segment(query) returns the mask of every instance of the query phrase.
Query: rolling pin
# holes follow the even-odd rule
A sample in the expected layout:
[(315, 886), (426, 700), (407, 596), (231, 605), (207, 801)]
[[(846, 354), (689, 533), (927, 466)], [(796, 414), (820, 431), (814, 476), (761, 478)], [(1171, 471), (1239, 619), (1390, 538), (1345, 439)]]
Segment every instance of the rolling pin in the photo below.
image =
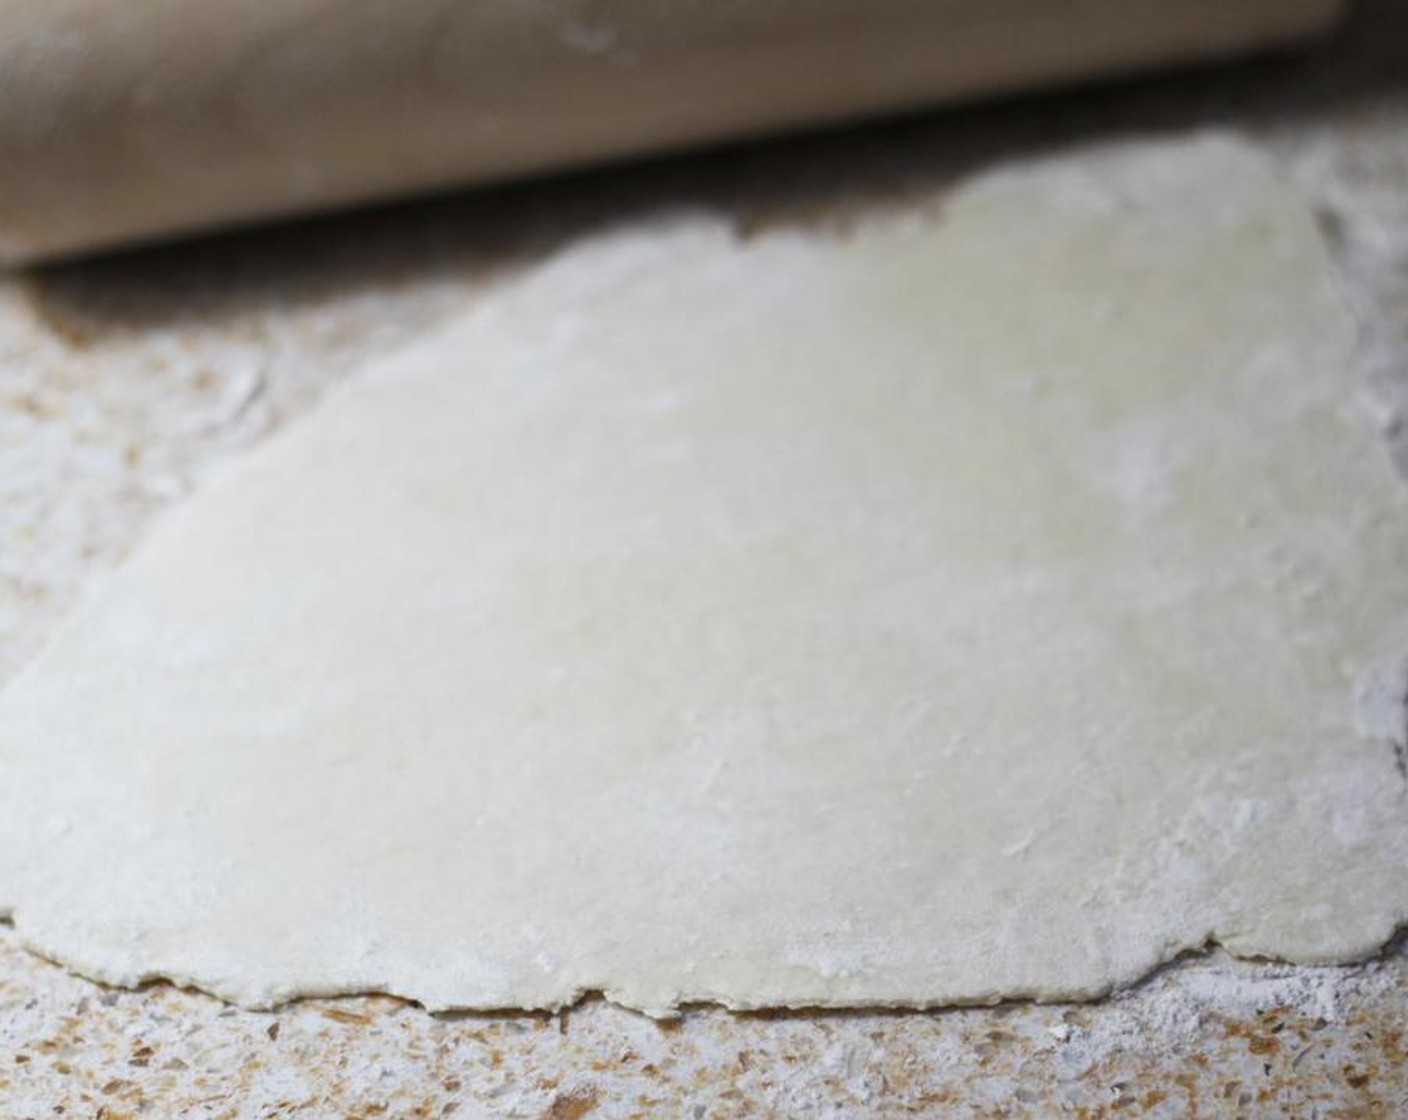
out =
[(1100, 74), (1233, 54), (1293, 41), (1326, 29), (1340, 13), (1343, 0), (120, 0), (0, 0), (0, 260), (19, 264), (202, 230), (517, 176)]

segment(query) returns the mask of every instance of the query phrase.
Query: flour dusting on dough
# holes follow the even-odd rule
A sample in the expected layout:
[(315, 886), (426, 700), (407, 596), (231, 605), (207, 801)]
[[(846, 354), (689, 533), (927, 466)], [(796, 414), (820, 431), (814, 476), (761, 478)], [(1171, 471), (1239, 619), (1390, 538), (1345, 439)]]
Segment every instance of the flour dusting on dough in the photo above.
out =
[(739, 242), (720, 223), (693, 219), (596, 240), (506, 285), (442, 331), (384, 360), (178, 506), (0, 696), (0, 895), (26, 944), (116, 984), (163, 975), (257, 1007), (302, 994), (379, 989), (441, 1007), (560, 1007), (590, 990), (656, 1014), (701, 999), (733, 1007), (898, 1005), (1098, 995), (1210, 940), (1237, 952), (1319, 963), (1372, 953), (1408, 913), (1408, 831), (1392, 701), (1408, 610), (1408, 501), (1373, 436), (1352, 413), (1356, 337), (1307, 207), (1239, 142), (1207, 138), (1090, 151), (979, 176), (934, 208), (862, 222), (845, 236), (788, 233)]

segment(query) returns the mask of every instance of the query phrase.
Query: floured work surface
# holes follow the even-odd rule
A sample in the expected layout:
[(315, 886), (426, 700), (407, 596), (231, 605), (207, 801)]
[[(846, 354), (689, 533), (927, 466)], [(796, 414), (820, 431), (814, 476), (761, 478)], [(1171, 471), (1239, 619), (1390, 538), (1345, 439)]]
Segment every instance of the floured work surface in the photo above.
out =
[(772, 236), (741, 246), (722, 228), (690, 221), (582, 247), (501, 290), (448, 330), (385, 362), (174, 511), (0, 699), (0, 893), (28, 942), (86, 972), (121, 984), (163, 974), (256, 1006), (303, 993), (382, 989), (438, 1006), (560, 1006), (590, 988), (651, 1012), (701, 998), (733, 1006), (902, 1004), (1099, 993), (1213, 937), (1235, 951), (1322, 962), (1370, 953), (1405, 915), (1402, 655), (1408, 644), (1408, 504), (1354, 405), (1354, 333), (1305, 208), (1244, 148), (1214, 140), (1098, 152), (980, 178), (933, 211), (866, 223), (844, 235)]

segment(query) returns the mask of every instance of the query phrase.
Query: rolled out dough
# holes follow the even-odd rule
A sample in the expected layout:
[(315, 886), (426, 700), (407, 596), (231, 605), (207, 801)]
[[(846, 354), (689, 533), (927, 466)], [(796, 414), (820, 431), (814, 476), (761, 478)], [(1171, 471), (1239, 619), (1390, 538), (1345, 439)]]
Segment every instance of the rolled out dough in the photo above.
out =
[(1355, 414), (1354, 335), (1307, 208), (1237, 141), (1201, 139), (1094, 151), (986, 174), (925, 209), (867, 219), (845, 234), (775, 233), (744, 243), (717, 222), (688, 219), (587, 244), (500, 288), (448, 329), (381, 363), (171, 512), (0, 698), (0, 895), (28, 943), (86, 973), (122, 985), (161, 975), (258, 1007), (302, 994), (386, 990), (437, 1007), (561, 1007), (589, 989), (655, 1014), (696, 999), (732, 1006), (904, 1004), (1097, 994), (1212, 938), (1239, 952), (1323, 963), (1373, 951), (1408, 913), (1408, 832), (1401, 653), (1408, 648), (1408, 509), (1383, 452)]

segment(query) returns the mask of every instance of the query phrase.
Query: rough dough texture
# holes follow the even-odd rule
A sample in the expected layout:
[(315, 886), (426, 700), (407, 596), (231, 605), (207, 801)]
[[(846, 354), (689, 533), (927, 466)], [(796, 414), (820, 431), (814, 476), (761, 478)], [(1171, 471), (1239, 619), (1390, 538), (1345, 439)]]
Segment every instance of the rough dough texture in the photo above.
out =
[(1354, 334), (1307, 209), (1241, 144), (1213, 138), (1097, 151), (987, 174), (924, 210), (868, 220), (841, 234), (776, 234), (745, 243), (706, 219), (624, 234), (577, 249), (499, 290), (442, 333), (383, 362), (174, 510), (0, 698), (0, 893), (26, 942), (86, 973), (123, 985), (161, 974), (257, 1007), (300, 994), (383, 989), (438, 1007), (560, 1007), (588, 989), (654, 1013), (697, 999), (734, 1006), (898, 1004), (1097, 994), (1212, 938), (1239, 952), (1317, 963), (1368, 954), (1408, 915), (1403, 652), (1408, 649), (1408, 503), (1355, 404)]

